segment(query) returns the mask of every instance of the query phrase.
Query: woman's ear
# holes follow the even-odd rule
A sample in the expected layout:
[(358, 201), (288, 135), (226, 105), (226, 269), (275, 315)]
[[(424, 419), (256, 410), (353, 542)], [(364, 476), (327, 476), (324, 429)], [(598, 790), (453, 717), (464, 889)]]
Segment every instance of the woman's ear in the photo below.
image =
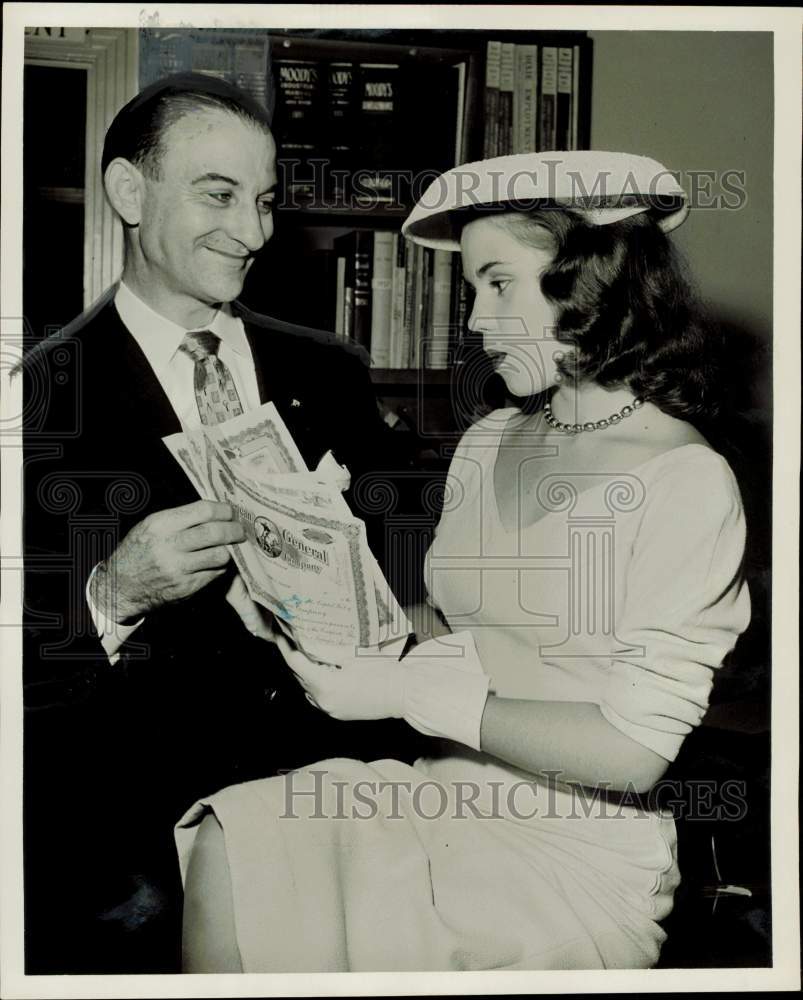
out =
[(119, 157), (109, 162), (104, 175), (104, 183), (107, 196), (113, 208), (126, 226), (138, 226), (141, 220), (144, 191), (144, 178), (140, 170), (125, 158)]

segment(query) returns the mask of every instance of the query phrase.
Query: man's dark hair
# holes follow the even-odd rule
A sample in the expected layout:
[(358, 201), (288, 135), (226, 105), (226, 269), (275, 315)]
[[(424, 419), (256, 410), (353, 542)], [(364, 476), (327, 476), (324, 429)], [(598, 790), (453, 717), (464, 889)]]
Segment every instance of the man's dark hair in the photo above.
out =
[(159, 80), (143, 90), (117, 113), (106, 134), (100, 167), (104, 174), (109, 163), (117, 157), (125, 158), (152, 177), (159, 177), (163, 138), (168, 128), (187, 114), (207, 110), (228, 112), (270, 133), (270, 117), (267, 110), (256, 100), (225, 81), (199, 73), (181, 73)]
[(574, 347), (574, 351), (557, 366), (568, 379), (593, 380), (603, 386), (626, 385), (669, 415), (703, 425), (716, 416), (720, 406), (722, 343), (717, 328), (707, 323), (670, 241), (648, 212), (605, 225), (589, 225), (579, 214), (559, 209), (497, 215), (495, 220), (520, 241), (555, 254), (540, 278), (541, 290), (557, 311), (556, 339)]

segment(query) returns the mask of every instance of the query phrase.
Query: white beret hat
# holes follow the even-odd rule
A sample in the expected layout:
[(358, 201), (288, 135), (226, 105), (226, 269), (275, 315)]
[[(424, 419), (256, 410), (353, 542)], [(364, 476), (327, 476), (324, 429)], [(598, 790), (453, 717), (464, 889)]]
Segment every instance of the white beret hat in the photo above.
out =
[(589, 151), (552, 151), (510, 155), (463, 164), (452, 168), (431, 182), (403, 224), (402, 233), (413, 242), (435, 249), (458, 251), (461, 230), (471, 211), (530, 210), (547, 207), (571, 209), (592, 225), (605, 225), (642, 212), (651, 212), (663, 230), (668, 232), (681, 224), (689, 212), (687, 196), (670, 171), (652, 158), (619, 152)]

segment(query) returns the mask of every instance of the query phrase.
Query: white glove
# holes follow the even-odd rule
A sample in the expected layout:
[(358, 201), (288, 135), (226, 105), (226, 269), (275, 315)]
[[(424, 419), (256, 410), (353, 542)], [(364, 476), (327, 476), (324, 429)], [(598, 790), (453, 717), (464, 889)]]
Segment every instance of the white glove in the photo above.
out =
[(403, 717), (413, 728), (427, 735), (443, 736), (480, 751), (480, 726), (489, 688), (490, 678), (483, 671), (471, 632), (463, 631), (428, 640), (413, 648), (402, 662), (404, 669), (404, 706)]
[(480, 750), (480, 726), (490, 680), (483, 672), (471, 634), (462, 632), (427, 641), (414, 648), (401, 662), (391, 654), (356, 655), (338, 666), (314, 662), (300, 651), (293, 649), (283, 636), (276, 637), (276, 643), (313, 704), (334, 718), (345, 721), (390, 718), (403, 718), (414, 728), (427, 735), (446, 737)]
[(234, 578), (226, 595), (226, 600), (237, 612), (246, 628), (255, 636), (270, 642), (275, 642), (275, 620), (272, 614), (251, 599), (242, 576), (238, 573)]

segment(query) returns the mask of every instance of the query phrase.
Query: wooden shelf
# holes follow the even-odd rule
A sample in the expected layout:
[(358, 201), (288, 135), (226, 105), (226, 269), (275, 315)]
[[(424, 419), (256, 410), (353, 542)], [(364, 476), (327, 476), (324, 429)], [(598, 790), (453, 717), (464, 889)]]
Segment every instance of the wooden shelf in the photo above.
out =
[(360, 228), (388, 228), (397, 229), (412, 209), (402, 206), (393, 206), (375, 205), (362, 211), (349, 207), (344, 208), (307, 206), (283, 207), (279, 204), (276, 209), (278, 224), (285, 225), (321, 228), (338, 227), (351, 229)]
[[(410, 33), (376, 32), (361, 29), (325, 31), (314, 29), (308, 33), (301, 29), (277, 29), (271, 31), (269, 38), (273, 58), (326, 59), (334, 50), (339, 58), (369, 61), (377, 61), (379, 51), (383, 61), (400, 62), (411, 60), (434, 62), (450, 62), (454, 60), (475, 58), (485, 41), (463, 36), (457, 41), (453, 32), (438, 33), (422, 30)], [(420, 43), (423, 36), (425, 43)]]

